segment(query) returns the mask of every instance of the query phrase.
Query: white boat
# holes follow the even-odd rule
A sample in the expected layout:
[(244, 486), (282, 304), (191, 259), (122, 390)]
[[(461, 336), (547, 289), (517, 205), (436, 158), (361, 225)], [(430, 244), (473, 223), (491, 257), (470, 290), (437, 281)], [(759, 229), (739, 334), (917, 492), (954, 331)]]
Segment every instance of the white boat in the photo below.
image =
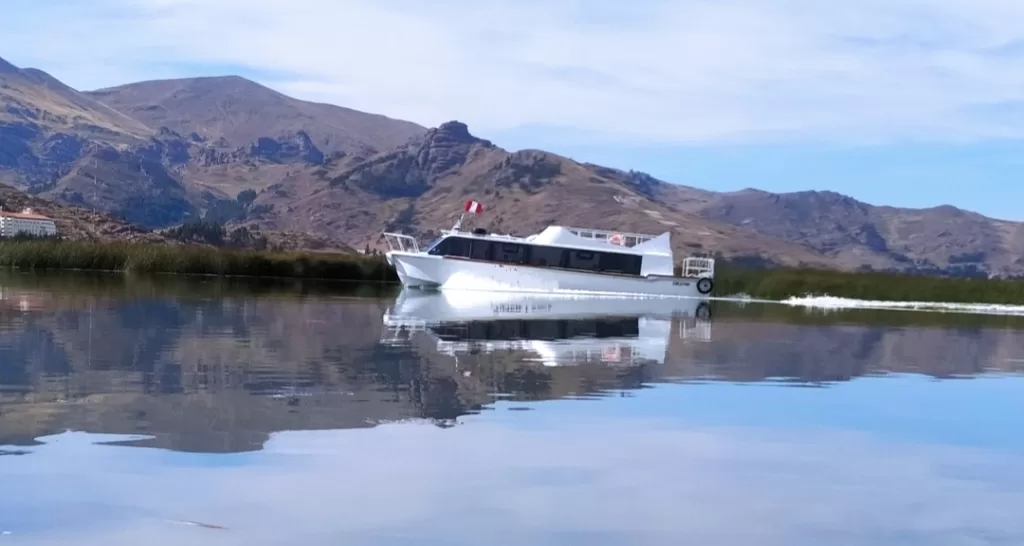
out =
[(384, 345), (401, 346), (410, 344), (414, 335), (425, 335), (432, 341), (439, 353), (454, 357), (495, 352), (523, 351), (535, 354), (535, 361), (545, 366), (563, 366), (593, 362), (612, 365), (634, 365), (646, 363), (664, 363), (672, 336), (685, 341), (711, 341), (710, 309), (707, 301), (692, 299), (654, 299), (572, 296), (444, 291), (438, 293), (404, 290), (383, 316), (384, 330), (381, 341)]
[(388, 245), (387, 260), (395, 268), (403, 286), (415, 288), (557, 293), (604, 294), (626, 294), (681, 297), (707, 297), (713, 289), (714, 259), (705, 257), (686, 257), (681, 264), (681, 276), (675, 276), (673, 253), (668, 232), (656, 236), (652, 235), (550, 225), (540, 233), (525, 237), (491, 234), (482, 229), (460, 231), (461, 217), (452, 230), (443, 230), (441, 236), (422, 250), (415, 238), (405, 234), (389, 232), (383, 234)]

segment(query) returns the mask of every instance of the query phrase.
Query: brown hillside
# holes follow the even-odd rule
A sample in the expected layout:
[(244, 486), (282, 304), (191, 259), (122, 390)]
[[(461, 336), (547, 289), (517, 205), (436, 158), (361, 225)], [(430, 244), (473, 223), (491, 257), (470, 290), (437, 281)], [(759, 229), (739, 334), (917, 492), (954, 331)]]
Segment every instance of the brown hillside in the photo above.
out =
[(0, 184), (0, 203), (7, 210), (16, 212), (29, 208), (53, 219), (57, 226), (58, 234), (68, 239), (97, 241), (122, 240), (141, 242), (168, 242), (166, 238), (158, 234), (138, 228), (114, 216), (77, 207), (61, 205), (47, 200), (31, 196), (5, 185)]
[[(36, 69), (20, 69), (0, 58), (0, 125), (11, 127), (21, 127), (23, 131), (40, 132), (50, 130), (70, 131), (89, 138), (107, 142), (131, 142), (148, 137), (153, 132), (142, 123), (111, 108), (67, 86), (48, 74)], [(3, 165), (3, 155), (12, 156), (18, 150), (13, 147), (15, 143), (0, 140), (0, 166)]]
[[(426, 238), (452, 225), (467, 198), (480, 200), (487, 208), (486, 214), (472, 223), (495, 231), (524, 235), (538, 231), (550, 224), (557, 224), (652, 233), (672, 232), (674, 245), (681, 252), (719, 252), (731, 256), (758, 256), (777, 263), (825, 265), (829, 260), (806, 247), (751, 233), (724, 223), (707, 220), (651, 198), (649, 183), (639, 183), (627, 173), (589, 166), (543, 151), (527, 150), (510, 153), (470, 134), (463, 123), (449, 122), (407, 145), (373, 157), (364, 162), (322, 175), (306, 172), (261, 191), (254, 204), (260, 212), (249, 216), (246, 220), (280, 229), (307, 231), (339, 239), (359, 248), (366, 244), (380, 248), (379, 234), (384, 229), (402, 230)], [(686, 189), (660, 188), (655, 190), (669, 194)]]
[(687, 209), (706, 218), (719, 220), (754, 230), (761, 234), (805, 244), (834, 258), (840, 266), (854, 268), (867, 265), (877, 269), (976, 269), (998, 274), (1024, 274), (1024, 223), (997, 220), (951, 206), (917, 209), (873, 206), (837, 193), (815, 191), (775, 194), (754, 190), (717, 194), (706, 201), (690, 203)]
[(176, 223), (197, 215), (196, 207), (186, 199), (186, 188), (172, 173), (178, 163), (187, 161), (187, 145), (163, 133), (155, 132), (140, 122), (70, 88), (43, 72), (33, 69), (18, 69), (6, 62), (0, 69), (0, 182), (26, 192), (73, 205), (79, 205), (112, 213), (139, 225), (157, 226)]
[(276, 137), (303, 131), (311, 136), (315, 145), (325, 153), (340, 152), (349, 153), (381, 151), (393, 148), (424, 132), (425, 128), (412, 123), (331, 105), (297, 100), (246, 79), (232, 76), (143, 82), (95, 91), (88, 95), (153, 127), (167, 127), (182, 135), (195, 134), (210, 142), (233, 148), (247, 145), (262, 137)]

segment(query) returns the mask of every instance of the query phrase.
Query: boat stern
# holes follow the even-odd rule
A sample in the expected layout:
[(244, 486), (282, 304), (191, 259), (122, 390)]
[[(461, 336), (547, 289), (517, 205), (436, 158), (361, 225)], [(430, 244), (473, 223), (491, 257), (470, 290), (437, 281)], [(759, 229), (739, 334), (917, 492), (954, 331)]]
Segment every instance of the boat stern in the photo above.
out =
[(689, 279), (693, 279), (696, 283), (697, 292), (702, 296), (708, 296), (713, 289), (714, 285), (715, 262), (713, 258), (692, 256), (684, 259), (682, 265), (681, 272), (681, 276)]

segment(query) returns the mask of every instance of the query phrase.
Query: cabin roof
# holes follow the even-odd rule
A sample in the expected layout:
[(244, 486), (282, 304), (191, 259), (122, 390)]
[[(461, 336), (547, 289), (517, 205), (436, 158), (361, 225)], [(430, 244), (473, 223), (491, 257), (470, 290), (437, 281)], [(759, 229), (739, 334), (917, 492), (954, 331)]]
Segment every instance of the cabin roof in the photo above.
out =
[(493, 234), (480, 235), (469, 232), (451, 232), (446, 235), (453, 235), (488, 239), (499, 241), (514, 242), (556, 247), (611, 252), (638, 255), (658, 255), (671, 256), (670, 234), (666, 232), (643, 243), (630, 247), (610, 243), (605, 240), (578, 236), (567, 228), (560, 226), (549, 226), (539, 233), (525, 238)]

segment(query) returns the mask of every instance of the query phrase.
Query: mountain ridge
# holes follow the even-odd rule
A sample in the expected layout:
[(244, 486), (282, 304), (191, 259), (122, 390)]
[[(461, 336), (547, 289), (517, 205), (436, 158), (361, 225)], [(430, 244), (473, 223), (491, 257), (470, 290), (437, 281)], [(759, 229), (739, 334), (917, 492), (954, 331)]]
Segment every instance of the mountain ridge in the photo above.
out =
[[(154, 128), (165, 127), (184, 136), (193, 134), (212, 140), (223, 139), (222, 148), (244, 146), (262, 137), (276, 137), (301, 130), (310, 135), (318, 148), (327, 153), (363, 153), (392, 148), (425, 131), (424, 127), (409, 122), (329, 104), (298, 100), (251, 80), (238, 76), (209, 76), (203, 77), (144, 81), (85, 92), (89, 96)], [(237, 96), (245, 96), (245, 101), (235, 100)]]
[(743, 226), (762, 234), (805, 243), (849, 268), (935, 272), (943, 271), (971, 275), (984, 273), (1019, 275), (1024, 265), (1024, 223), (993, 219), (977, 213), (948, 205), (919, 209), (872, 205), (835, 192), (815, 190), (777, 194), (754, 189), (720, 195), (690, 210), (705, 217)]
[(89, 134), (92, 138), (122, 140), (143, 139), (151, 134), (152, 130), (138, 121), (100, 102), (94, 100), (64, 84), (44, 71), (31, 68), (22, 69), (0, 58), (0, 83), (3, 87), (0, 97), (0, 123), (27, 120), (44, 127), (71, 129)]
[[(81, 94), (41, 71), (19, 69), (5, 62), (0, 65), (0, 182), (49, 200), (110, 212), (148, 229), (162, 228), (201, 218), (287, 233), (299, 233), (353, 247), (381, 247), (380, 230), (401, 229), (427, 238), (451, 223), (466, 198), (487, 203), (488, 213), (477, 220), (494, 230), (524, 234), (542, 229), (548, 223), (571, 223), (598, 228), (654, 232), (671, 231), (677, 252), (710, 253), (765, 264), (976, 275), (1024, 275), (1024, 225), (949, 206), (915, 209), (868, 204), (835, 192), (816, 190), (778, 194), (750, 188), (736, 192), (718, 192), (662, 181), (643, 172), (611, 168), (536, 149), (507, 151), (471, 133), (466, 123), (452, 121), (433, 128), (331, 105), (301, 101), (239, 76), (174, 79), (132, 83)], [(91, 116), (109, 125), (107, 133), (71, 120)]]
[[(693, 237), (673, 237), (676, 250), (688, 253), (720, 250), (729, 255), (761, 258), (792, 266), (804, 264), (825, 265), (826, 260), (802, 246), (749, 233), (740, 234), (736, 227), (708, 220), (651, 201), (631, 187), (626, 179), (595, 175), (585, 165), (556, 154), (535, 150), (507, 151), (486, 140), (474, 137), (463, 122), (449, 121), (400, 148), (376, 155), (355, 165), (291, 181), (289, 185), (276, 184), (259, 193), (254, 202), (264, 213), (250, 219), (262, 225), (327, 233), (336, 238), (355, 236), (351, 244), (355, 246), (379, 246), (379, 232), (386, 230), (403, 230), (428, 239), (449, 226), (458, 216), (464, 201), (473, 198), (487, 204), (485, 217), (469, 220), (489, 227), (493, 231), (526, 235), (553, 223), (657, 233), (687, 226)], [(587, 207), (572, 206), (582, 200)], [(324, 210), (334, 211), (335, 215), (323, 215)]]

